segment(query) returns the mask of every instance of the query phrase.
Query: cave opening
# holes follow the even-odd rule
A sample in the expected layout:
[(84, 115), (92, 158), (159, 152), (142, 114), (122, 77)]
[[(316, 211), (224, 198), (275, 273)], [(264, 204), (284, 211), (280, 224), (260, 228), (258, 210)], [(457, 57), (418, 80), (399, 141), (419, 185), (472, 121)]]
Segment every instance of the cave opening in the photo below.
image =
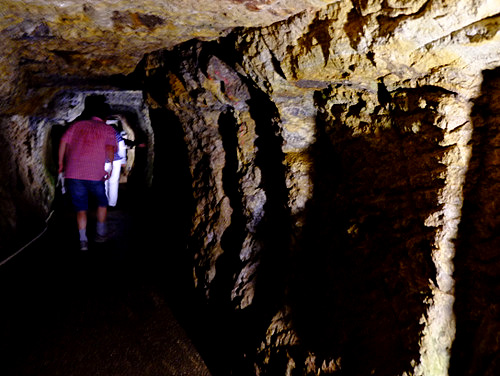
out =
[[(193, 208), (190, 176), (182, 128), (178, 119), (170, 111), (150, 109), (144, 105), (143, 93), (138, 91), (90, 89), (76, 89), (60, 91), (46, 107), (43, 114), (31, 119), (32, 129), (40, 129), (40, 148), (33, 148), (33, 153), (41, 153), (36, 171), (42, 171), (48, 186), (55, 186), (57, 178), (57, 154), (59, 142), (65, 130), (80, 115), (85, 96), (96, 94), (105, 95), (114, 115), (121, 118), (128, 137), (144, 148), (135, 146), (122, 175), (117, 206), (108, 210), (108, 230), (111, 236), (104, 246), (92, 242), (89, 254), (77, 254), (75, 246), (78, 237), (75, 217), (69, 197), (56, 190), (50, 207), (51, 211), (43, 236), (2, 267), (0, 295), (8, 308), (0, 314), (2, 338), (0, 348), (9, 359), (1, 368), (8, 374), (53, 374), (54, 370), (68, 369), (71, 365), (59, 365), (42, 359), (47, 355), (55, 361), (61, 354), (60, 346), (65, 348), (62, 352), (70, 364), (79, 351), (93, 363), (72, 364), (83, 374), (92, 374), (102, 361), (96, 355), (114, 344), (122, 354), (126, 354), (115, 341), (134, 330), (126, 325), (146, 325), (162, 309), (164, 317), (158, 320), (170, 326), (179, 321), (182, 328), (165, 328), (164, 333), (174, 330), (181, 334), (186, 331), (192, 339), (179, 340), (198, 345), (199, 330), (195, 330), (200, 308), (194, 305), (190, 266), (193, 260), (186, 253), (186, 245)], [(87, 348), (94, 340), (81, 338), (81, 348), (70, 338), (81, 334), (70, 334), (74, 328), (88, 326), (104, 331), (102, 343), (94, 343), (95, 350)], [(152, 328), (151, 339), (139, 339), (145, 334), (137, 332), (137, 349), (131, 357), (141, 357), (141, 343), (154, 340), (161, 332), (158, 328)], [(93, 235), (96, 213), (91, 202), (89, 213), (89, 238)], [(190, 367), (190, 361), (204, 363), (186, 349), (185, 357), (190, 357), (182, 367)], [(42, 363), (46, 364), (35, 372), (32, 367)], [(100, 370), (113, 366), (111, 362)], [(156, 345), (150, 344), (145, 353)], [(122, 367), (129, 360), (122, 360)], [(134, 339), (125, 339), (123, 344)], [(174, 349), (179, 343), (170, 345)]]
[[(49, 105), (51, 112), (46, 121), (50, 130), (47, 140), (46, 169), (55, 182), (57, 175), (57, 148), (61, 137), (68, 125), (78, 117), (86, 96), (97, 94), (104, 95), (111, 108), (112, 117), (120, 119), (128, 140), (133, 141), (133, 146), (127, 149), (127, 163), (122, 168), (117, 208), (130, 212), (134, 222), (138, 224), (138, 229), (133, 231), (137, 236), (148, 238), (143, 248), (139, 239), (134, 239), (134, 245), (147, 256), (151, 273), (158, 273), (164, 275), (162, 285), (173, 298), (181, 299), (182, 293), (188, 293), (192, 284), (184, 279), (189, 275), (189, 258), (184, 251), (193, 214), (193, 201), (186, 147), (180, 122), (172, 112), (164, 109), (153, 109), (146, 106), (143, 98), (144, 92), (136, 90), (83, 90), (64, 90), (56, 95)], [(56, 192), (54, 209), (63, 211), (63, 216), (71, 216), (71, 206), (67, 196), (63, 198)], [(110, 209), (111, 220), (119, 227), (119, 217), (113, 219), (113, 209)], [(169, 285), (183, 286), (179, 290), (168, 288)], [(182, 284), (178, 285), (178, 280), (185, 280)], [(67, 230), (76, 235), (68, 226)], [(160, 268), (165, 267), (168, 272)]]
[(138, 187), (151, 185), (154, 159), (154, 136), (148, 111), (144, 104), (141, 91), (127, 90), (113, 90), (65, 89), (57, 93), (46, 107), (44, 116), (39, 116), (38, 122), (44, 122), (50, 133), (47, 138), (45, 167), (53, 176), (57, 175), (56, 171), (57, 159), (57, 150), (61, 136), (70, 124), (75, 121), (82, 112), (85, 98), (91, 95), (104, 95), (114, 117), (119, 117), (123, 136), (129, 143), (127, 150), (127, 162), (122, 173), (122, 183), (129, 182), (133, 185)]

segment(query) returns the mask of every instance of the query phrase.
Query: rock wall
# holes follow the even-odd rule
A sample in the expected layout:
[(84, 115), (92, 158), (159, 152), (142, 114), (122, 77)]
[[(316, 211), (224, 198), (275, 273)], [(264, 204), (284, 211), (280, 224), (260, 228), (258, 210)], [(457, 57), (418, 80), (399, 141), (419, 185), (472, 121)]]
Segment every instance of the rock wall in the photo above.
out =
[(51, 200), (53, 199), (55, 182), (53, 175), (48, 173), (47, 157), (46, 153), (50, 139), (46, 130), (46, 120), (17, 115), (10, 117), (0, 117), (0, 155), (2, 163), (0, 170), (0, 212), (2, 213), (0, 221), (0, 256), (4, 259), (15, 246), (20, 247), (19, 242), (35, 235), (44, 228), (44, 220), (48, 214)]
[[(326, 374), (447, 375), (456, 331), (454, 259), (469, 161), (473, 152), (470, 143), (477, 122), (471, 114), (475, 98), (482, 96), (483, 71), (498, 65), (498, 17), (493, 2), (422, 2), (361, 2), (339, 1), (316, 13), (305, 12), (268, 27), (238, 30), (214, 42), (191, 42), (147, 55), (136, 71), (152, 108), (164, 108), (173, 112), (183, 126), (188, 152), (195, 204), (190, 245), (195, 285), (211, 307), (221, 314), (220, 330), (228, 333), (232, 349), (226, 372), (265, 375)], [(497, 320), (489, 318), (493, 329)]]

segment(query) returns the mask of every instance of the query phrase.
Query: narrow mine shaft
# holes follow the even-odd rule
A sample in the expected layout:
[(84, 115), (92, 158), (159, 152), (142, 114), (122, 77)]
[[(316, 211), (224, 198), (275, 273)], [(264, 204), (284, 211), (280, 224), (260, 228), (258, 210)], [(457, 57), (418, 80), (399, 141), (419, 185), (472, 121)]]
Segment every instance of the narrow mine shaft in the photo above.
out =
[[(5, 0), (0, 6), (0, 215), (0, 374), (5, 375), (122, 375), (303, 376), (316, 375), (445, 376), (500, 375), (500, 289), (499, 196), (500, 54), (499, 9), (495, 1), (226, 0), (209, 2), (159, 0), (134, 2), (100, 1)], [(130, 143), (122, 169), (117, 207), (108, 207), (108, 240), (101, 244), (93, 241), (97, 215), (94, 200), (89, 211), (89, 251), (79, 251), (76, 215), (69, 198), (58, 186), (58, 149), (63, 135), (82, 114), (87, 97), (100, 95), (123, 125), (122, 134)]]

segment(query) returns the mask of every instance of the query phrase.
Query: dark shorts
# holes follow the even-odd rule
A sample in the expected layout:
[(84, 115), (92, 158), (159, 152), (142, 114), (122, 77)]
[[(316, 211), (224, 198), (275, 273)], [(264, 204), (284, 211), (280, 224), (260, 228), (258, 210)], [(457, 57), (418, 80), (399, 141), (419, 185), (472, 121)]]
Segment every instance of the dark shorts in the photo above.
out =
[(72, 179), (65, 179), (65, 184), (71, 197), (71, 200), (76, 211), (84, 211), (88, 210), (89, 194), (96, 198), (98, 206), (103, 207), (107, 207), (108, 203), (106, 194), (104, 181), (95, 181)]

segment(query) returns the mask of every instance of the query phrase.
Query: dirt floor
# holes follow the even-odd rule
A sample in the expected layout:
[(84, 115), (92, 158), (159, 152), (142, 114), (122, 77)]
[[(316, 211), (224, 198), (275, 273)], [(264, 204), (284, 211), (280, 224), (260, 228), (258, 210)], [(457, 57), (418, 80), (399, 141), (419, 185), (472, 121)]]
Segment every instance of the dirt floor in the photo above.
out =
[[(183, 324), (189, 320), (183, 316), (193, 310), (189, 302), (182, 303), (182, 291), (174, 286), (184, 284), (173, 271), (180, 269), (172, 264), (183, 247), (182, 230), (174, 224), (166, 224), (165, 219), (144, 207), (144, 203), (133, 194), (121, 191), (118, 207), (110, 210), (108, 218), (110, 240), (104, 244), (90, 243), (89, 252), (79, 252), (73, 215), (64, 199), (59, 199), (47, 231), (39, 240), (0, 268), (0, 375), (5, 376), (99, 376), (170, 376), (209, 376), (210, 372), (190, 336), (196, 329), (185, 330)], [(95, 220), (91, 212), (89, 223), (89, 236), (92, 240)], [(179, 310), (170, 309), (171, 303), (183, 307)]]

